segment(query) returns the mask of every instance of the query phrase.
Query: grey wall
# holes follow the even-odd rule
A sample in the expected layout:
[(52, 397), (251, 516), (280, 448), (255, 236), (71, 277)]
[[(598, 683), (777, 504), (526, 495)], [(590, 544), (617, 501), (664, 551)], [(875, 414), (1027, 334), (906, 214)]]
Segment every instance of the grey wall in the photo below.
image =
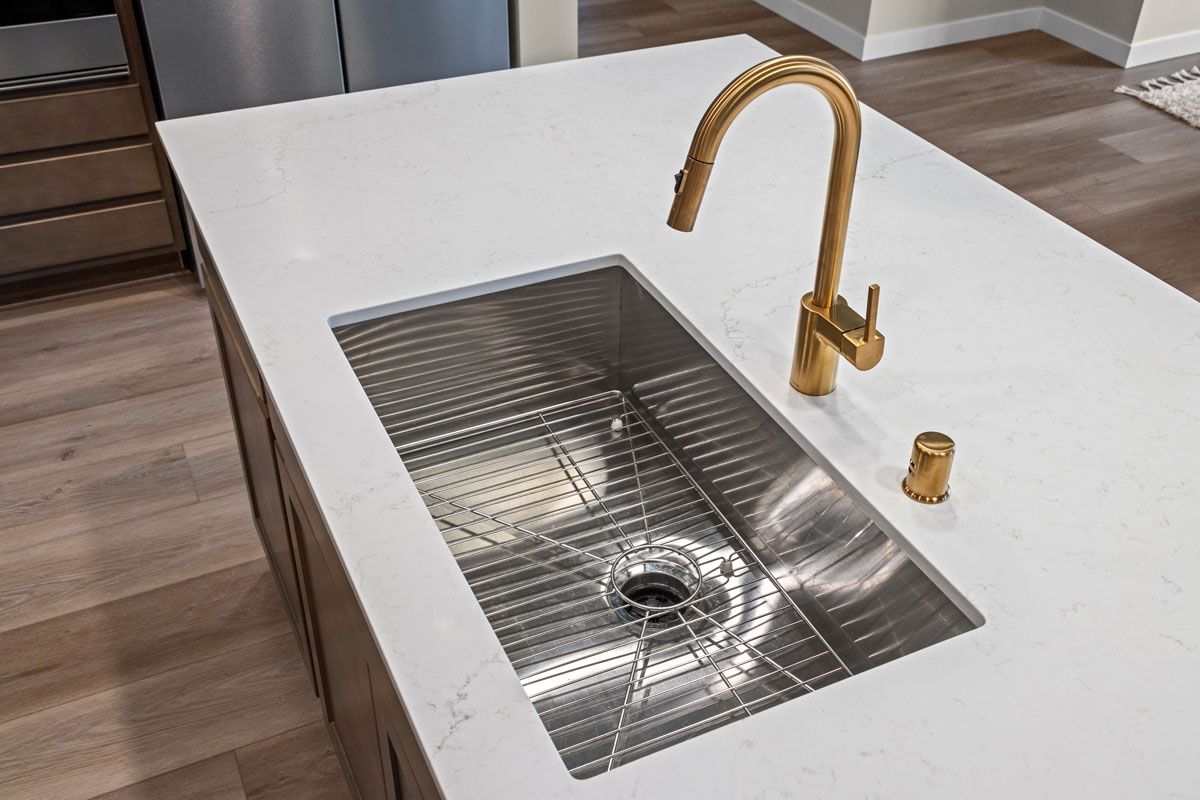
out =
[(1133, 65), (1193, 52), (1200, 37), (1200, 0), (756, 0), (761, 4), (809, 29), (856, 56), (870, 59), (983, 37), (1038, 28), (1120, 65)]
[(873, 5), (872, 0), (804, 0), (805, 5), (822, 13), (850, 28), (860, 34), (866, 34), (868, 29), (868, 21)]
[(1125, 42), (1131, 42), (1142, 10), (1143, 0), (1044, 0), (1045, 7), (1118, 38)]
[(1040, 5), (1040, 0), (884, 0), (871, 4), (868, 31), (872, 35), (888, 33), (958, 21), (991, 14), (1013, 11)]
[(869, 3), (867, 32), (872, 35), (942, 24), (987, 15), (1043, 6), (1128, 42), (1132, 41), (1136, 29), (1140, 37), (1139, 20), (1144, 5), (1154, 8), (1154, 20), (1142, 25), (1157, 33), (1147, 33), (1145, 37), (1169, 35), (1160, 31), (1179, 32), (1181, 23), (1186, 31), (1200, 26), (1200, 0), (876, 0)]

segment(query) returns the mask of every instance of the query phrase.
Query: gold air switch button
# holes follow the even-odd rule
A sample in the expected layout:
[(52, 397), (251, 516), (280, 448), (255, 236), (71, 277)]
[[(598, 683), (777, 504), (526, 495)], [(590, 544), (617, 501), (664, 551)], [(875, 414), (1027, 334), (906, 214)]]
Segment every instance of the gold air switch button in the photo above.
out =
[(943, 502), (949, 498), (949, 479), (955, 453), (955, 442), (943, 433), (929, 431), (919, 434), (914, 442), (907, 473), (902, 483), (903, 490), (908, 497), (921, 503), (934, 504)]

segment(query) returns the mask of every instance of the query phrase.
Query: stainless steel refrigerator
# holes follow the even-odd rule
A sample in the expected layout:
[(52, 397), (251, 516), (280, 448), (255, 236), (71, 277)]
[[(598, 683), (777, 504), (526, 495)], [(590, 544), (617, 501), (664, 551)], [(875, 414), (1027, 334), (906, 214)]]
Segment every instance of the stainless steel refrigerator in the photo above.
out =
[[(507, 68), (509, 64), (509, 0), (136, 0), (160, 115), (167, 119), (269, 104)], [(198, 252), (190, 243), (195, 239), (194, 223), (185, 197), (180, 197), (189, 245), (183, 256), (203, 274)]]
[(139, 0), (141, 22), (163, 117), (172, 118), (501, 69), (509, 66), (509, 0)]

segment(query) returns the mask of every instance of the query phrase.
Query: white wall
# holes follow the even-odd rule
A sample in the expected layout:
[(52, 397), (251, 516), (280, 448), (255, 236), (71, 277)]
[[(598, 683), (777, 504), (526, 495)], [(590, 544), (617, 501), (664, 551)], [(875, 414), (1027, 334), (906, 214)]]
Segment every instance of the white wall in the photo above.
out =
[(512, 11), (513, 41), (515, 48), (512, 61), (515, 66), (524, 66), (578, 58), (578, 9), (577, 0), (512, 0), (510, 7)]
[(1191, 32), (1200, 31), (1200, 0), (1144, 0), (1142, 12), (1133, 37), (1135, 43), (1153, 39), (1177, 36)]
[(1133, 38), (1127, 65), (1138, 65), (1192, 53), (1200, 52), (1200, 0), (1145, 0)]

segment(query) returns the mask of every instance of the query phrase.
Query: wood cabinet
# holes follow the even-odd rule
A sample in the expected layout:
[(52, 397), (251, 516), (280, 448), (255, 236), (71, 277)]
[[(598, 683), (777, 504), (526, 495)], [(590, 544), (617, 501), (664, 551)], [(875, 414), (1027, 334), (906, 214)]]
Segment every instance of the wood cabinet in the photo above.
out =
[(148, 124), (138, 87), (135, 83), (74, 91), (59, 91), (42, 95), (16, 98), (0, 102), (0, 154), (12, 154), (144, 135), (148, 133)]
[(167, 246), (173, 242), (166, 204), (161, 198), (152, 201), (42, 218), (24, 222), (0, 226), (0, 250), (5, 256), (0, 261), (0, 275), (18, 273), (39, 268)]
[(303, 508), (304, 504), (289, 475), (286, 479), (286, 498), (303, 581), (309, 630), (318, 687), (332, 741), (349, 779), (353, 782), (360, 800), (384, 800), (384, 773), (378, 743), (377, 723), (369, 662), (371, 640), (355, 598), (336, 555), (327, 552), (327, 534), (309, 519)]
[(437, 800), (441, 798), (342, 563), (271, 400), (270, 392), (256, 365), (218, 274), (210, 269), (207, 283), (213, 320), (255, 523), (295, 629), (302, 656), (322, 703), (330, 737), (357, 800)]
[(332, 742), (360, 800), (437, 800), (441, 797), (388, 671), (371, 634), (354, 591), (310, 491), (296, 476), (300, 471), (299, 462), (285, 436), (278, 437), (276, 454), (284, 492), (284, 500), (301, 581), (302, 602), (318, 694), (322, 699)]
[(0, 216), (9, 216), (138, 195), (155, 193), (161, 188), (153, 147), (149, 144), (131, 145), (23, 161), (12, 164), (0, 164)]
[(309, 672), (313, 671), (305, 629), (300, 584), (287, 522), (280, 476), (275, 456), (275, 446), (268, 405), (261, 389), (261, 382), (239, 328), (235, 326), (220, 284), (214, 280), (209, 283), (210, 307), (242, 461), (243, 470), (255, 525), (279, 585), (286, 609), (296, 630)]
[(13, 85), (0, 88), (0, 303), (127, 278), (181, 269), (184, 242), (173, 182), (153, 125), (157, 118), (132, 0), (114, 0), (129, 67), (126, 76), (57, 76), (38, 85)]
[(425, 761), (411, 725), (400, 703), (387, 671), (380, 662), (377, 668), (372, 669), (373, 691), (375, 699), (380, 757), (384, 770), (386, 800), (435, 800), (441, 796)]

